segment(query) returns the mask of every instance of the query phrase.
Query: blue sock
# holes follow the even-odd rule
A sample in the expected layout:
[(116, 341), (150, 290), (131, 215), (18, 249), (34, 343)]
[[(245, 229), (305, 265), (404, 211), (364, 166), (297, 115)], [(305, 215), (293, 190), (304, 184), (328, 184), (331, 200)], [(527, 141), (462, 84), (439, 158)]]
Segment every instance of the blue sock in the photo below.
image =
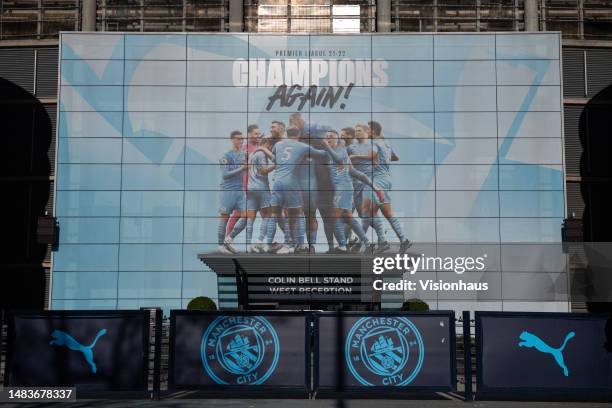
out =
[(328, 245), (329, 251), (333, 250), (334, 245), (334, 232), (335, 226), (333, 221), (334, 220), (328, 217), (324, 217), (326, 218), (323, 218), (324, 226), (324, 231)]
[(380, 218), (376, 217), (372, 219), (371, 220), (373, 227), (376, 232), (378, 239), (378, 243), (382, 243), (387, 241), (385, 236), (385, 232), (383, 222)]
[(363, 244), (368, 245), (369, 241), (363, 229), (361, 224), (357, 219), (353, 218), (351, 218), (349, 225), (359, 238)]
[(230, 237), (233, 239), (234, 238), (242, 232), (245, 228), (247, 224), (247, 218), (245, 217), (241, 217), (234, 226), (234, 227), (230, 233)]
[[(316, 244), (317, 238), (317, 228), (312, 228), (311, 229), (312, 225), (310, 222), (310, 217), (308, 220), (309, 224), (308, 237), (308, 241), (309, 245), (313, 245)], [(312, 215), (312, 217), (315, 217), (317, 215)], [(317, 226), (318, 228), (318, 223)]]
[(400, 240), (400, 241), (404, 241), (406, 239), (404, 235), (400, 224), (396, 217), (390, 217), (389, 220), (391, 226), (394, 231)]
[(267, 241), (266, 241), (268, 245), (272, 245), (274, 237), (275, 237), (277, 221), (276, 217), (270, 217), (267, 224)]
[(296, 239), (293, 241), (295, 242), (299, 245), (303, 245), (305, 241), (305, 218), (303, 214), (297, 219), (296, 226)]
[(365, 234), (367, 232), (369, 228), (372, 223), (372, 218), (370, 217), (365, 217), (363, 218), (362, 219), (362, 228)]
[(289, 245), (292, 243), (292, 239), (290, 227), (287, 218), (283, 217), (279, 219), (277, 218), (279, 226), (281, 229), (284, 235), (284, 240), (285, 244)]
[(224, 241), (226, 228), (227, 228), (228, 218), (223, 218), (219, 220), (218, 233), (218, 245), (222, 245)]
[(250, 244), (252, 240), (253, 230), (253, 226), (255, 219), (253, 218), (249, 218), (248, 220), (247, 218), (246, 231), (246, 243), (249, 244)]
[(263, 218), (262, 216), (261, 222), (259, 236), (258, 238), (260, 242), (263, 242), (267, 234), (267, 233), (269, 218)]
[(346, 238), (344, 232), (344, 224), (343, 219), (339, 218), (335, 220), (335, 232), (336, 238), (340, 246), (346, 246)]

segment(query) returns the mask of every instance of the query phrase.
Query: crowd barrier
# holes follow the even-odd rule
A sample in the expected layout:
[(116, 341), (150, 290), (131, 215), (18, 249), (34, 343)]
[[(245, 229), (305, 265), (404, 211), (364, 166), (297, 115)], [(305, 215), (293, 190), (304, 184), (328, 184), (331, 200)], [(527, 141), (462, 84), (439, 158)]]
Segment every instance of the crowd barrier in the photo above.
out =
[(520, 399), (544, 396), (548, 398), (612, 399), (612, 321), (610, 315), (551, 313), (476, 312), (477, 376), (477, 398), (481, 399), (494, 397)]
[(342, 313), (326, 312), (314, 314), (315, 354), (314, 389), (320, 393), (331, 392), (366, 392), (370, 394), (379, 393), (400, 392), (404, 393), (422, 391), (427, 392), (456, 390), (455, 335), (454, 313), (450, 311), (438, 311), (434, 312), (346, 312)]
[(80, 391), (147, 391), (148, 354), (149, 342), (149, 311), (14, 311), (7, 314), (7, 355), (4, 384), (10, 387), (75, 387)]
[[(463, 312), (463, 337), (457, 337), (454, 311), (409, 312), (387, 312), (197, 311), (173, 310), (170, 315), (168, 354), (168, 393), (184, 390), (200, 390), (206, 395), (213, 395), (281, 397), (287, 394), (294, 397), (333, 396), (407, 397), (417, 394), (439, 392), (458, 393), (458, 373), (462, 374), (464, 399), (472, 400), (472, 380), (470, 314)], [(81, 391), (135, 391), (158, 398), (163, 379), (160, 375), (162, 340), (161, 310), (156, 310), (154, 320), (149, 310), (134, 311), (79, 311), (7, 312), (4, 317), (7, 324), (7, 356), (3, 384), (10, 387), (72, 386)], [(475, 312), (476, 399), (529, 399), (608, 400), (612, 398), (612, 318), (608, 315), (548, 313)], [(461, 355), (457, 355), (456, 343), (463, 346)], [(154, 356), (150, 365), (150, 350)]]
[(311, 316), (303, 312), (250, 312), (244, 311), (226, 312), (216, 312), (173, 310), (170, 316), (170, 339), (168, 385), (171, 390), (192, 389), (204, 389), (221, 391), (230, 388), (236, 390), (270, 392), (293, 392), (307, 397), (310, 391), (311, 349)]

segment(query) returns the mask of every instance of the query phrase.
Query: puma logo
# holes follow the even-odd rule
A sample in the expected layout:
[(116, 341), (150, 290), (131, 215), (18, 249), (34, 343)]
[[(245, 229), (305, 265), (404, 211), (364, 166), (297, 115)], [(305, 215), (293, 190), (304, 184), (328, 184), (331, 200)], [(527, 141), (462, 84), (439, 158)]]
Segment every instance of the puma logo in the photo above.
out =
[(564, 362), (563, 351), (569, 340), (575, 336), (575, 332), (572, 331), (567, 334), (562, 344), (559, 348), (553, 348), (547, 344), (537, 336), (524, 330), (519, 337), (522, 341), (518, 343), (518, 347), (525, 347), (534, 348), (543, 353), (547, 353), (552, 355), (557, 363), (563, 370), (564, 375), (567, 377), (569, 373), (568, 369)]
[(97, 334), (95, 338), (91, 344), (87, 346), (81, 344), (69, 334), (59, 330), (54, 330), (51, 334), (52, 339), (49, 344), (52, 345), (65, 346), (74, 351), (80, 351), (89, 365), (91, 366), (91, 369), (94, 374), (97, 372), (97, 367), (93, 359), (93, 349), (100, 337), (107, 333), (107, 329), (101, 329)]

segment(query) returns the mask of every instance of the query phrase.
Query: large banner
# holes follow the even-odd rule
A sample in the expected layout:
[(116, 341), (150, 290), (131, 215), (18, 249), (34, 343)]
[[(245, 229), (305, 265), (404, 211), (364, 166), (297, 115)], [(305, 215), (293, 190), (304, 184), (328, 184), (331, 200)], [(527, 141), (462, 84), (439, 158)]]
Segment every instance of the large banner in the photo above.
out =
[(172, 310), (171, 315), (169, 386), (173, 389), (200, 388), (228, 389), (230, 387), (254, 390), (270, 389), (303, 392), (309, 392), (310, 376), (310, 344), (309, 321), (306, 314), (298, 312), (205, 312)]
[(316, 354), (315, 390), (336, 392), (359, 391), (374, 392), (447, 391), (456, 389), (455, 343), (454, 313), (438, 311), (423, 313), (395, 313), (391, 312), (369, 313), (318, 313), (315, 318)]
[(605, 392), (608, 396), (612, 395), (612, 352), (610, 334), (611, 316), (598, 315), (547, 313), (476, 312), (476, 328), (478, 393), (503, 392), (509, 393), (541, 390), (551, 396), (555, 393), (593, 395), (598, 392)]
[[(194, 296), (204, 294), (217, 299), (212, 274), (203, 274), (198, 254), (270, 253), (274, 254), (388, 252), (422, 251), (417, 244), (559, 242), (565, 213), (561, 114), (560, 35), (556, 33), (439, 33), (328, 35), (222, 34), (62, 33), (61, 46), (56, 197), (56, 215), (61, 228), (59, 250), (53, 254), (53, 308), (135, 307), (161, 305), (168, 309), (182, 307)], [(486, 278), (480, 271), (464, 275), (474, 282)]]
[(9, 312), (7, 321), (8, 325), (8, 342), (6, 376), (6, 385), (14, 387), (75, 387), (82, 391), (147, 391), (149, 339), (149, 311), (106, 311), (102, 312), (64, 311), (51, 312)]

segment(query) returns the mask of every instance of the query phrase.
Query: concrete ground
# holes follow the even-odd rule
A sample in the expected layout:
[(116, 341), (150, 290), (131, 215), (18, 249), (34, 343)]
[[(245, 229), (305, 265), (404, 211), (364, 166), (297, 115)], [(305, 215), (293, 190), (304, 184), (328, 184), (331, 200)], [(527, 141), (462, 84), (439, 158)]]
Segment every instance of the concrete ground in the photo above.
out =
[(469, 408), (554, 408), (560, 407), (589, 408), (612, 407), (612, 403), (545, 402), (476, 401), (468, 403), (456, 400), (386, 400), (378, 399), (356, 400), (330, 400), (321, 399), (315, 400), (275, 399), (163, 399), (159, 401), (141, 400), (80, 400), (72, 403), (2, 404), (2, 408), (42, 407), (69, 407), (73, 408), (88, 407), (113, 408), (126, 407), (135, 408), (190, 407), (249, 408), (368, 408), (375, 406), (377, 408)]

